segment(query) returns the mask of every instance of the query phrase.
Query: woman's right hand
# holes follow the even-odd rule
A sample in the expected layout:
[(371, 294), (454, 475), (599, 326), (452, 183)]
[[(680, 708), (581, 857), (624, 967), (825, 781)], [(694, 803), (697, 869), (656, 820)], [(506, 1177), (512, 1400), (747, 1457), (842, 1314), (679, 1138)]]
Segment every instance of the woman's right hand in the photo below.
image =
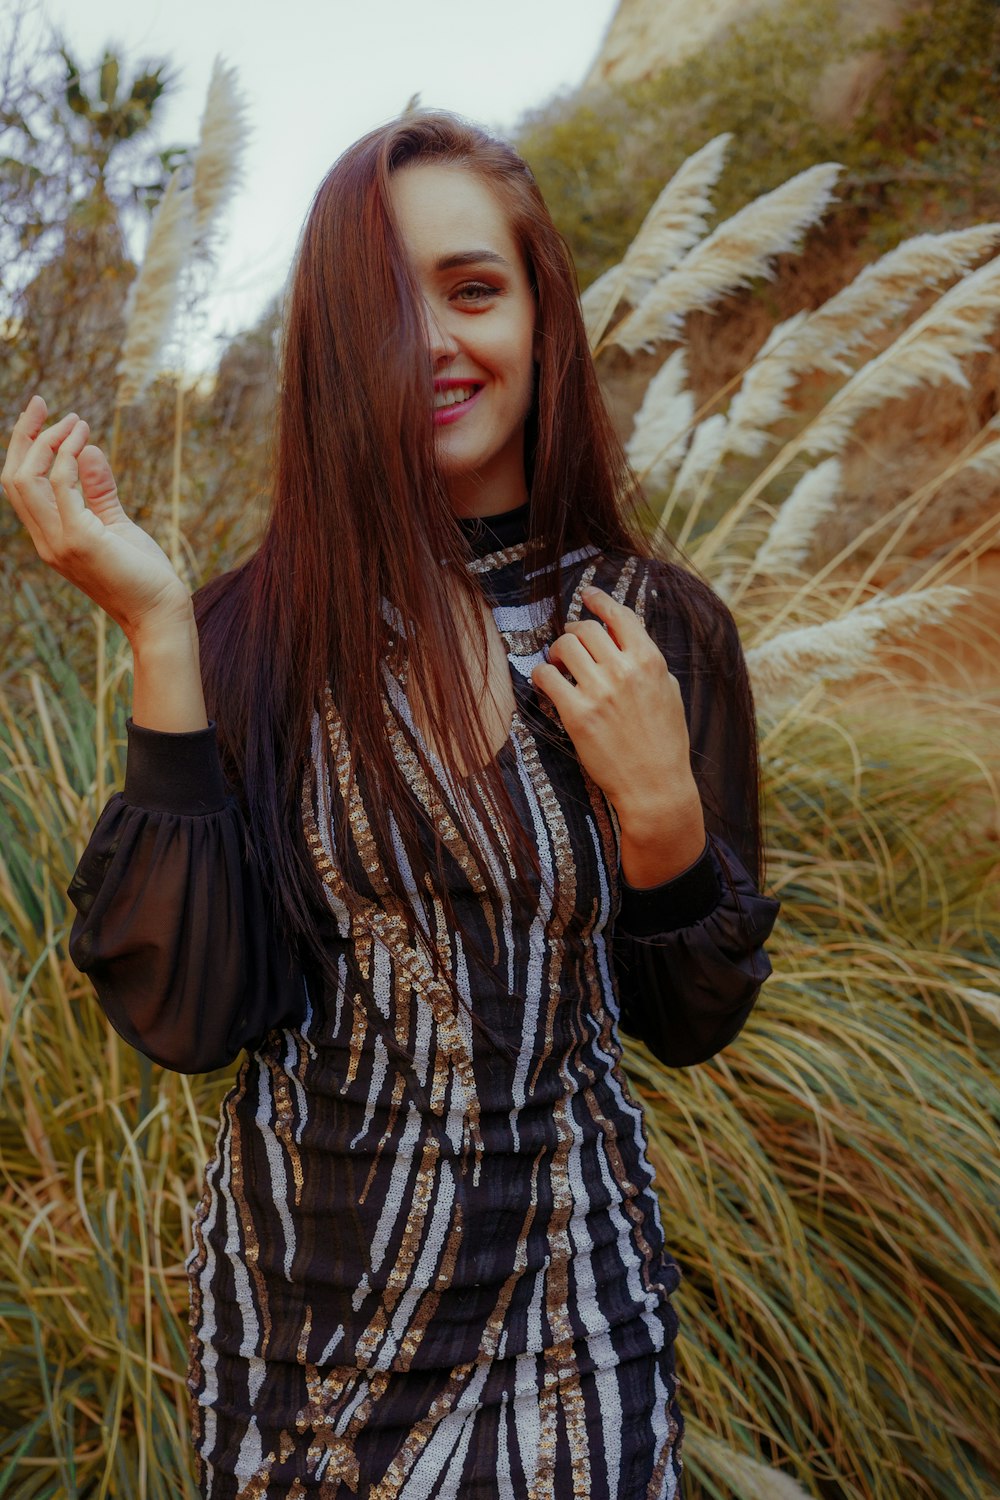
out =
[(43, 431), (47, 410), (44, 399), (34, 394), (13, 429), (0, 481), (44, 562), (70, 581), (111, 616), (134, 644), (140, 636), (189, 626), (192, 616), (191, 595), (164, 552), (151, 537), (126, 516), (109, 463), (99, 446), (88, 444), (89, 426), (73, 412)]

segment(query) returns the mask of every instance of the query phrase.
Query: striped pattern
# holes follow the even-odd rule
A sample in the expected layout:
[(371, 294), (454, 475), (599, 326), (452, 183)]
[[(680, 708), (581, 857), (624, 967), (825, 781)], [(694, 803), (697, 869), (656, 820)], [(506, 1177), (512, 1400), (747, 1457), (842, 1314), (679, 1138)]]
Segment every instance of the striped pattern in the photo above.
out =
[[(509, 866), (481, 850), (469, 801), (432, 756), (433, 779), (418, 775), (404, 686), (387, 672), (394, 749), (446, 844), (450, 891), (487, 955), (482, 965), (445, 923), (440, 900), (417, 872), (400, 864), (421, 932), (414, 944), (373, 843), (364, 773), (349, 787), (342, 729), (331, 700), (313, 723), (314, 753), (325, 735), (337, 750), (330, 785), (312, 767), (303, 784), (303, 827), (326, 894), (339, 984), (312, 996), (299, 1030), (275, 1030), (243, 1064), (227, 1098), (197, 1217), (191, 1258), (190, 1393), (201, 1493), (212, 1500), (268, 1496), (429, 1500), (674, 1500), (680, 1495), (682, 1421), (673, 1358), (679, 1268), (666, 1252), (641, 1111), (622, 1074), (610, 937), (617, 906), (618, 835), (614, 815), (529, 678), (549, 639), (546, 613), (528, 604), (531, 555), (524, 543), (475, 559), (508, 650), (517, 709), (499, 759), (518, 811), (538, 846), (542, 866), (530, 913), (513, 917)], [(649, 565), (584, 549), (563, 559), (569, 618), (580, 617), (580, 590), (592, 580), (642, 613)], [(362, 983), (413, 1062), (431, 1110), (425, 1117), (356, 998)], [(487, 1046), (430, 965), (428, 944), (442, 952), (467, 1003), (512, 1047), (513, 1061)], [(331, 827), (347, 797), (353, 847), (335, 849)]]

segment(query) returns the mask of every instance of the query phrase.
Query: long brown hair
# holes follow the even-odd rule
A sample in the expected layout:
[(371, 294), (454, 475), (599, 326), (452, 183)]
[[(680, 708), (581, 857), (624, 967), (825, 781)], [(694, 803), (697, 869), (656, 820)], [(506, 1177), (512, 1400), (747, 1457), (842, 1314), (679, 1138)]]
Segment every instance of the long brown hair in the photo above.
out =
[[(517, 823), (501, 770), (494, 760), (459, 636), (472, 623), (480, 628), (479, 649), (486, 662), (487, 631), (478, 607), (459, 620), (448, 578), (474, 603), (481, 585), (468, 570), (469, 546), (434, 464), (432, 377), (418, 291), (390, 205), (390, 174), (416, 161), (457, 164), (481, 176), (504, 205), (536, 298), (539, 355), (535, 399), (525, 433), (531, 536), (540, 545), (537, 597), (555, 595), (554, 632), (564, 630), (558, 560), (566, 551), (587, 545), (651, 556), (635, 516), (639, 490), (606, 413), (581, 318), (575, 269), (527, 165), (507, 143), (447, 113), (416, 113), (370, 132), (339, 157), (316, 193), (298, 248), (284, 330), (271, 515), (260, 548), (244, 566), (210, 583), (196, 597), (206, 691), (228, 774), (243, 800), (251, 846), (272, 894), (275, 917), (305, 960), (330, 972), (321, 934), (330, 917), (301, 830), (300, 797), (311, 746), (310, 725), (328, 692), (349, 735), (351, 763), (377, 792), (367, 803), (376, 847), (391, 856), (395, 831), (412, 871), (428, 867), (419, 834), (427, 821), (387, 734), (384, 683), (387, 601), (420, 649), (408, 653), (409, 680), (425, 710), (432, 742), (453, 747), (454, 764), (486, 767), (476, 784), (507, 830), (521, 892), (538, 869), (537, 853)], [(724, 608), (705, 586), (677, 567), (674, 594), (695, 622)], [(391, 894), (408, 910), (407, 892), (395, 858), (383, 859)], [(360, 984), (365, 1007), (398, 1061), (405, 1056)], [(335, 848), (349, 848), (348, 804), (336, 806)], [(328, 747), (318, 744), (324, 772), (334, 779)], [(434, 829), (437, 870), (444, 871), (441, 839)], [(445, 880), (436, 888), (453, 923)], [(733, 713), (753, 714), (737, 693)], [(420, 769), (432, 774), (418, 745)]]

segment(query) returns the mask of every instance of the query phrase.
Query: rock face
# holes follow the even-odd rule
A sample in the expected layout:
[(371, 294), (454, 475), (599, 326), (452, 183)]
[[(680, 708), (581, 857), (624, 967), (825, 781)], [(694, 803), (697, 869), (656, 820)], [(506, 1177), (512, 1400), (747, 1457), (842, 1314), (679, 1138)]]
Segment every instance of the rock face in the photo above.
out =
[[(763, 12), (780, 10), (790, 0), (697, 0), (620, 0), (598, 54), (584, 82), (585, 88), (647, 79), (687, 59), (723, 36), (735, 23), (742, 23)], [(830, 64), (814, 102), (818, 116), (845, 123), (862, 103), (878, 72), (878, 59), (863, 52), (845, 62)], [(878, 28), (895, 25), (920, 0), (841, 0), (837, 8), (837, 37), (829, 40), (855, 41)]]
[(585, 81), (585, 87), (602, 82), (619, 83), (652, 76), (696, 53), (737, 19), (744, 19), (764, 8), (774, 8), (781, 0), (701, 0), (694, 6), (687, 0), (619, 0), (619, 4), (593, 66)]

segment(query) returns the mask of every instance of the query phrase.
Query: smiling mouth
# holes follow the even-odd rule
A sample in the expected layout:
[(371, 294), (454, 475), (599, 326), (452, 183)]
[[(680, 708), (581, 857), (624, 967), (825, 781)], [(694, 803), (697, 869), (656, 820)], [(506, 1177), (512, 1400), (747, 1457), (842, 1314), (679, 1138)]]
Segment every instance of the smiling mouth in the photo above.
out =
[(434, 403), (434, 410), (437, 411), (468, 402), (481, 387), (473, 384), (458, 386), (435, 392)]

